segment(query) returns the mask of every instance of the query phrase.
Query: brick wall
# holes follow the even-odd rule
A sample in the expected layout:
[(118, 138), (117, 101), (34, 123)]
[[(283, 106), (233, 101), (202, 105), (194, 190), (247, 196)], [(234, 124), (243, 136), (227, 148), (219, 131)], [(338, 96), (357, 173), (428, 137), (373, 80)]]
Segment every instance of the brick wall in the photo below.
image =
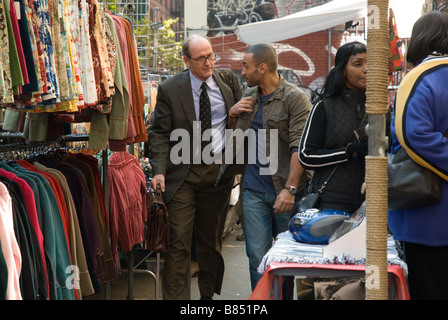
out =
[[(272, 44), (279, 56), (279, 70), (287, 80), (307, 90), (310, 89), (314, 90), (321, 87), (328, 72), (328, 45), (329, 39), (328, 32), (324, 31), (320, 31), (307, 35), (278, 42)], [(244, 53), (247, 48), (246, 44), (238, 40), (235, 35), (226, 35), (213, 37), (211, 39), (214, 51), (218, 56), (216, 67), (225, 67), (230, 68), (240, 75), (242, 67), (242, 60)], [(332, 54), (331, 63), (334, 64), (334, 55), (336, 51), (340, 46), (343, 39), (343, 35), (342, 31), (332, 31)]]

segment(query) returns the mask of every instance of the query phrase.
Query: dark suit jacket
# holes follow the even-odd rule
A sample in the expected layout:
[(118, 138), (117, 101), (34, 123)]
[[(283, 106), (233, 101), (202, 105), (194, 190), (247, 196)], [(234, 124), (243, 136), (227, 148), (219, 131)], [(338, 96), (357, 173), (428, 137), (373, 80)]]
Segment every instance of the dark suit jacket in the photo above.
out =
[[(190, 169), (192, 161), (192, 151), (193, 123), (196, 119), (189, 70), (185, 70), (159, 84), (158, 88), (157, 101), (154, 112), (154, 119), (149, 134), (149, 161), (152, 167), (152, 171), (153, 175), (160, 174), (164, 174), (166, 187), (164, 195), (165, 202), (168, 203), (171, 198), (183, 183)], [(242, 95), (242, 89), (234, 73), (229, 69), (219, 69), (223, 71), (214, 70), (213, 75), (221, 91), (226, 106), (227, 112), (235, 103), (239, 101)], [(172, 164), (170, 157), (170, 149), (180, 141), (170, 141), (170, 135), (174, 129), (184, 129), (190, 134), (190, 159), (189, 163)]]

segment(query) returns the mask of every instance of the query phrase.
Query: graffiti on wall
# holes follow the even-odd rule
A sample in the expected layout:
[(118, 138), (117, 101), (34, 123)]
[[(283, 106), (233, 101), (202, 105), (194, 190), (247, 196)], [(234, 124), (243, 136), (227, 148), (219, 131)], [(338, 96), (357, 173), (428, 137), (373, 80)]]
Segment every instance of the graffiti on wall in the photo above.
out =
[(298, 12), (327, 2), (329, 0), (208, 0), (207, 9), (207, 23), (210, 30), (208, 36), (214, 36), (222, 34), (229, 34), (233, 33), (236, 26), (245, 24), (258, 22), (278, 18)]
[(210, 36), (215, 36), (222, 33), (227, 34), (234, 33), (235, 26), (272, 19), (276, 17), (274, 0), (258, 0), (254, 1), (246, 0), (208, 0), (207, 21), (208, 27), (211, 29), (208, 34)]
[[(273, 46), (279, 57), (278, 71), (287, 81), (296, 85), (304, 90), (308, 94), (311, 99), (314, 95), (316, 89), (321, 88), (324, 81), (324, 77), (326, 73), (321, 74), (317, 69), (319, 69), (311, 57), (303, 50), (293, 45), (286, 43), (272, 43)], [(241, 73), (241, 62), (243, 61), (244, 51), (230, 48), (227, 48), (222, 51), (216, 50), (217, 56), (216, 67), (229, 67), (233, 69), (243, 87), (246, 87), (246, 82)], [(295, 62), (300, 61), (300, 67), (295, 63), (291, 64), (291, 60)], [(305, 78), (313, 80), (305, 82), (301, 80), (305, 77)], [(289, 56), (289, 59), (283, 59), (285, 55)], [(332, 46), (332, 53), (337, 50)]]
[(448, 1), (444, 0), (433, 0), (431, 4), (430, 1), (426, 0), (426, 3), (431, 5), (432, 6), (432, 10), (437, 11), (443, 11), (448, 12)]
[[(208, 22), (209, 30), (208, 35), (211, 37), (220, 37), (225, 36), (234, 39), (234, 30), (239, 25), (273, 19), (297, 12), (328, 2), (328, 0), (214, 0), (208, 0)], [(328, 63), (322, 68), (315, 65), (316, 60), (314, 56), (310, 57), (314, 52), (309, 50), (304, 43), (298, 46), (290, 43), (286, 42), (278, 43), (273, 44), (279, 56), (279, 72), (284, 76), (286, 80), (304, 89), (309, 95), (313, 94), (314, 90), (321, 87), (328, 69), (327, 68)], [(246, 81), (240, 76), (241, 63), (246, 45), (235, 39), (235, 42), (223, 43), (213, 49), (218, 55), (217, 67), (231, 67), (239, 77), (244, 87)], [(325, 39), (319, 45), (322, 49), (322, 54), (328, 57), (328, 36), (324, 35)], [(332, 54), (335, 48), (331, 48)]]

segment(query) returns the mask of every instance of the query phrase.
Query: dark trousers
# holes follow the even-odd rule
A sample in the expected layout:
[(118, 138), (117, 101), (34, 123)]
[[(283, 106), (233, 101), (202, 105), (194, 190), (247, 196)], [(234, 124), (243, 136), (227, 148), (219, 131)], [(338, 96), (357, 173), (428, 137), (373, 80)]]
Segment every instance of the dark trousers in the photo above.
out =
[(448, 246), (427, 246), (406, 242), (404, 243), (405, 259), (409, 270), (408, 279), (410, 296), (411, 300), (443, 300), (448, 299), (448, 277), (446, 277), (448, 262)]
[(224, 262), (221, 254), (222, 244), (222, 235), (228, 208), (232, 186), (234, 182), (233, 178), (226, 179), (214, 187), (219, 169), (219, 165), (192, 165), (185, 181), (167, 205), (170, 218), (170, 251), (166, 254), (162, 282), (162, 293), (164, 299), (176, 299), (189, 300), (191, 296), (190, 287), (191, 279), (190, 270), (191, 250), (193, 231), (195, 236), (196, 257), (199, 265), (199, 272), (198, 283), (201, 296), (213, 297), (214, 293), (220, 294), (224, 271)]

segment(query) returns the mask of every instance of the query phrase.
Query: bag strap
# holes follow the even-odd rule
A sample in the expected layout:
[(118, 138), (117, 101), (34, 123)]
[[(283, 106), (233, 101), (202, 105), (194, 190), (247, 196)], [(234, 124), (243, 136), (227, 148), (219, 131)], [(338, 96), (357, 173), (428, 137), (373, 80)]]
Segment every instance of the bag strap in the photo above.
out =
[(328, 182), (334, 174), (337, 168), (337, 165), (332, 171), (326, 180), (322, 185), (320, 189), (318, 189), (317, 193), (322, 193), (323, 191), (326, 187), (328, 183)]

